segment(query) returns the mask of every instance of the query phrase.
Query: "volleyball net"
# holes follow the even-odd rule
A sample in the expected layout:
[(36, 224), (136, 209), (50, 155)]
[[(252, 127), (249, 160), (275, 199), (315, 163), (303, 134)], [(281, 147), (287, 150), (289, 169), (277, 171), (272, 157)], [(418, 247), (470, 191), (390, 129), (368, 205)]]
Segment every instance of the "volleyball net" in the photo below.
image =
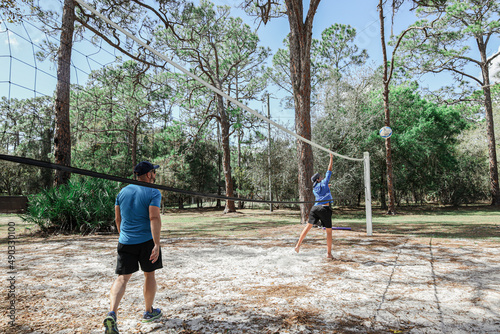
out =
[[(154, 48), (150, 44), (116, 23), (82, 0), (76, 0), (81, 7), (86, 9), (96, 17), (123, 34), (126, 40), (135, 43), (138, 47), (148, 51), (168, 66), (161, 67), (166, 70), (156, 77), (157, 82), (148, 87), (154, 87), (154, 93), (172, 98), (177, 95), (176, 89), (169, 81), (169, 77), (184, 77), (204, 87), (224, 98), (234, 109), (238, 109), (271, 126), (286, 135), (310, 145), (318, 150), (330, 153), (340, 158), (363, 164), (363, 170), (366, 224), (367, 235), (372, 235), (371, 195), (370, 176), (370, 160), (369, 155), (366, 151), (362, 158), (349, 157), (330, 150), (312, 141), (302, 137), (280, 124), (267, 117), (196, 75), (190, 70), (180, 65)], [(13, 57), (11, 48), (16, 44), (9, 41), (9, 55), (0, 55), (1, 59), (9, 66), (8, 78), (1, 79), (0, 84), (8, 84), (8, 96), (3, 99), (3, 109), (9, 111), (12, 106), (14, 92), (13, 87), (33, 92), (33, 98), (51, 98), (52, 91), (44, 91), (45, 87), (36, 86), (39, 78), (35, 78), (32, 85), (16, 80), (16, 63), (31, 67), (36, 74), (47, 76), (53, 83), (56, 79), (54, 74), (38, 65), (36, 43), (30, 38), (26, 40), (33, 45), (32, 63)], [(92, 98), (83, 99), (82, 94), (89, 94), (89, 89), (79, 95), (79, 91), (84, 85), (78, 82), (80, 76), (92, 77), (93, 70), (108, 68), (113, 64), (118, 56), (115, 49), (110, 53), (107, 48), (99, 47), (95, 54), (80, 54), (76, 51), (77, 55), (85, 59), (89, 69), (82, 69), (72, 61), (73, 76), (77, 78), (77, 83), (73, 90), (72, 99), (76, 101), (75, 108), (83, 108), (83, 103), (78, 103), (79, 99), (89, 104)], [(112, 180), (125, 183), (136, 183), (132, 180), (114, 176), (109, 173), (98, 173), (90, 170), (58, 165), (38, 159), (1, 154), (0, 159), (7, 161), (49, 169), (63, 170), (73, 173)], [(184, 190), (180, 188), (160, 185), (150, 185), (159, 189), (192, 196), (225, 200), (244, 201), (270, 204), (299, 204), (308, 202), (276, 200), (272, 201), (245, 197), (227, 197), (223, 195)], [(48, 133), (45, 137), (35, 131), (32, 133), (23, 133), (19, 135), (35, 139), (41, 143), (47, 142), (52, 134)], [(89, 127), (89, 117), (74, 121), (82, 128)], [(105, 122), (94, 109), (92, 123), (96, 124)], [(4, 28), (2, 32), (8, 39), (15, 36), (12, 30)], [(150, 99), (150, 96), (131, 96), (136, 102), (142, 99)], [(15, 140), (6, 145), (7, 151), (16, 145)], [(155, 111), (153, 107), (145, 117), (152, 117)], [(54, 121), (48, 116), (39, 122), (49, 122)], [(4, 126), (3, 137), (8, 136), (8, 128)], [(105, 110), (110, 106), (100, 106), (100, 108), (109, 112), (114, 110)], [(93, 133), (95, 139), (98, 132), (95, 126)], [(111, 71), (117, 71), (124, 70), (110, 67)], [(33, 116), (33, 125), (36, 118), (43, 119), (39, 116)], [(93, 165), (100, 163), (94, 157)], [(87, 41), (95, 46), (95, 40)], [(124, 100), (121, 108), (127, 108)], [(99, 146), (97, 139), (92, 145)], [(108, 61), (102, 61), (101, 58), (108, 58)], [(136, 82), (137, 85), (143, 85), (143, 82)], [(103, 92), (93, 92), (97, 95)], [(149, 141), (154, 140), (152, 136)], [(102, 57), (103, 53), (107, 56)]]

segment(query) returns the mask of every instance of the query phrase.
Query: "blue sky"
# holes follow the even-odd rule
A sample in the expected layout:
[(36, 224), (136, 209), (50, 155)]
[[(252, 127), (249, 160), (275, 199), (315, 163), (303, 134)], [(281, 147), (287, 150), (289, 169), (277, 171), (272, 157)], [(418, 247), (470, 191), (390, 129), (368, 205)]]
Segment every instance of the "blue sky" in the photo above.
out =
[[(55, 88), (55, 65), (49, 61), (41, 62), (37, 61), (33, 54), (38, 51), (29, 41), (36, 45), (44, 37), (40, 31), (28, 24), (21, 26), (3, 23), (0, 27), (0, 69), (0, 90), (3, 96), (19, 97), (24, 98), (39, 95), (52, 95)], [(380, 37), (380, 28), (377, 9), (378, 0), (352, 0), (348, 1), (334, 0), (322, 0), (314, 19), (313, 30), (313, 38), (319, 38), (323, 30), (335, 23), (349, 24), (357, 29), (357, 36), (356, 43), (360, 49), (367, 49), (369, 56), (369, 62), (374, 66), (379, 66), (382, 62), (382, 57)], [(73, 64), (79, 69), (72, 72), (72, 79), (74, 83), (84, 84), (88, 73), (101, 67), (114, 59), (114, 52), (103, 43), (102, 49), (97, 49), (85, 42), (76, 44), (73, 53)], [(262, 45), (270, 47), (274, 51), (281, 47), (283, 40), (289, 32), (289, 25), (286, 17), (271, 20), (267, 25), (261, 25), (258, 32)], [(417, 19), (407, 5), (401, 9), (395, 18), (394, 27), (394, 33), (398, 33)], [(426, 75), (420, 81), (421, 86), (436, 89), (449, 82), (449, 75), (441, 74), (439, 75)], [(273, 100), (271, 107), (273, 117), (283, 122), (293, 121), (293, 111), (282, 110), (277, 100)], [(238, 8), (232, 10), (232, 16), (240, 16), (248, 24), (253, 25), (254, 19), (249, 17)], [(59, 0), (45, 0), (45, 5), (54, 10), (60, 10)], [(235, 6), (241, 0), (214, 0), (215, 4)], [(386, 33), (390, 32), (391, 11), (386, 8)], [(252, 108), (265, 112), (257, 101)], [(499, 43), (493, 44), (490, 54), (497, 51)], [(278, 96), (284, 93), (274, 90), (274, 94)], [(308, 7), (307, 0), (305, 6)]]
[[(356, 44), (360, 50), (367, 49), (369, 57), (368, 62), (373, 67), (381, 66), (383, 60), (380, 36), (380, 27), (379, 14), (377, 10), (378, 0), (352, 0), (348, 1), (334, 0), (322, 0), (313, 21), (313, 38), (320, 39), (322, 31), (336, 23), (347, 24), (355, 28), (357, 33)], [(289, 24), (286, 17), (273, 19), (266, 25), (260, 25), (258, 32), (262, 45), (270, 47), (274, 53), (279, 48), (283, 47), (283, 41), (289, 32)], [(417, 19), (415, 12), (410, 10), (410, 6), (406, 5), (395, 15), (393, 30), (394, 34), (401, 32)], [(445, 74), (437, 75), (430, 74), (421, 79), (420, 85), (432, 89), (436, 89), (450, 82), (450, 76)], [(283, 110), (277, 101), (273, 101), (270, 109), (279, 111), (276, 115), (281, 121), (294, 121), (293, 111)], [(242, 17), (244, 21), (252, 26), (255, 18), (248, 17), (241, 9), (233, 8), (232, 15)], [(391, 13), (390, 8), (386, 8), (386, 35), (391, 32)], [(213, 3), (232, 6), (240, 0), (218, 0)], [(305, 0), (304, 16), (307, 12), (309, 1)], [(283, 92), (273, 91), (279, 97)], [(393, 50), (388, 48), (389, 53)], [(388, 34), (385, 39), (388, 40)]]

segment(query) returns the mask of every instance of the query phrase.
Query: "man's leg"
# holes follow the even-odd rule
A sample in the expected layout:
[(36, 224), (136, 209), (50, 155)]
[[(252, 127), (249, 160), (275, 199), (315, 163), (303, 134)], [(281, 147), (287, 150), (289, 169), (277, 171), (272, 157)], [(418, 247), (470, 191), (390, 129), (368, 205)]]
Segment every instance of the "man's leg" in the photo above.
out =
[(299, 253), (299, 249), (301, 245), (301, 244), (306, 236), (308, 232), (309, 232), (313, 225), (309, 223), (304, 227), (304, 228), (297, 243), (295, 247), (295, 251), (298, 253)]
[(155, 271), (151, 271), (153, 272), (144, 272), (145, 280), (143, 292), (145, 300), (146, 311), (151, 312), (156, 293), (157, 287), (155, 276)]
[(322, 221), (326, 229), (327, 252), (327, 258), (332, 259), (333, 259), (332, 253), (332, 213), (333, 213), (330, 207), (325, 207), (323, 208), (322, 215)]
[(332, 248), (332, 228), (326, 228), (326, 232), (327, 248), (327, 258), (333, 259), (332, 252), (331, 254)]
[(127, 274), (129, 275), (119, 275), (117, 279), (114, 282), (111, 288), (110, 297), (110, 311), (117, 312), (118, 307), (121, 300), (124, 295), (126, 288), (126, 286), (132, 274)]

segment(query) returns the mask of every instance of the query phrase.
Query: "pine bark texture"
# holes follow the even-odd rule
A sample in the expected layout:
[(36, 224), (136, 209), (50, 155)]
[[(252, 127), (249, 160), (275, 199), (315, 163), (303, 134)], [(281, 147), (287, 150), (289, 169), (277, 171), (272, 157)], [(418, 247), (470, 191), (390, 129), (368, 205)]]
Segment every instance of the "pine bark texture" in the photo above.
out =
[[(285, 0), (287, 14), (290, 27), (289, 43), (290, 45), (290, 70), (294, 95), (295, 113), (295, 130), (297, 134), (311, 141), (311, 119), (310, 115), (311, 107), (311, 51), (313, 19), (318, 7), (320, 0), (310, 0), (309, 9), (304, 20), (303, 0)], [(310, 178), (314, 173), (313, 166), (313, 156), (312, 147), (308, 144), (298, 139), (297, 144), (299, 201), (314, 201), (314, 196), (312, 190), (312, 184)], [(301, 222), (307, 222), (312, 203), (301, 204)]]
[(489, 68), (490, 64), (487, 60), (487, 53), (486, 46), (483, 40), (478, 39), (478, 45), (481, 57), (481, 67), (484, 83), (483, 87), (485, 111), (485, 115), (487, 130), (489, 161), (490, 183), (490, 191), (492, 198), (491, 204), (494, 206), (500, 206), (500, 192), (498, 174), (498, 161), (496, 151), (496, 143), (494, 129), (493, 110), (490, 85), (490, 77)]
[[(223, 104), (223, 99), (221, 95), (217, 95), (217, 102), (218, 113), (220, 118), (221, 134), (222, 149), (223, 153), (222, 163), (225, 181), (225, 189), (227, 197), (234, 197), (232, 174), (231, 173), (231, 154), (229, 136), (230, 138), (230, 126), (227, 114), (224, 109)], [(231, 200), (226, 200), (226, 204), (225, 206), (224, 213), (232, 212), (236, 212), (235, 202)]]
[[(55, 163), (67, 166), (71, 166), (71, 143), (69, 110), (70, 106), (70, 82), (71, 60), (75, 15), (75, 5), (73, 0), (65, 0), (64, 2), (60, 46), (58, 52), (57, 83), (56, 91), (55, 112), (54, 149)], [(70, 173), (64, 171), (56, 170), (54, 181), (55, 186), (63, 185), (68, 183), (70, 178)]]
[[(384, 1), (380, 0), (378, 5), (380, 24), (381, 40), (383, 55), (383, 94), (384, 116), (384, 125), (390, 127), (390, 119), (389, 96), (389, 89), (390, 79), (388, 75), (388, 61), (386, 44), (385, 39), (384, 16), (383, 7)], [(388, 137), (385, 141), (386, 155), (386, 175), (387, 179), (388, 201), (388, 214), (395, 214), (395, 206), (394, 183), (392, 159), (391, 141)]]

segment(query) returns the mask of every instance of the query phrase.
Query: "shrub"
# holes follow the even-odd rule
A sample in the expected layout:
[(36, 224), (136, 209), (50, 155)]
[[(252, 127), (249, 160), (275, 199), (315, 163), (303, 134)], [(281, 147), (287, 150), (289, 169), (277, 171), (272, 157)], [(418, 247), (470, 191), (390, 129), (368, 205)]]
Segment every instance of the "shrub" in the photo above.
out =
[(114, 224), (114, 207), (115, 199), (120, 189), (119, 185), (116, 182), (94, 178), (82, 178), (73, 179), (66, 185), (44, 190), (39, 194), (28, 196), (28, 207), (26, 213), (20, 217), (25, 221), (37, 224), (43, 232), (61, 232), (80, 233), (84, 234), (99, 231), (109, 231), (113, 230)]
[(450, 204), (456, 206), (467, 204), (478, 203), (487, 200), (490, 196), (488, 189), (488, 181), (487, 166), (482, 159), (478, 159), (470, 156), (462, 156), (457, 162), (455, 169), (442, 174), (441, 188), (437, 195), (442, 204)]

